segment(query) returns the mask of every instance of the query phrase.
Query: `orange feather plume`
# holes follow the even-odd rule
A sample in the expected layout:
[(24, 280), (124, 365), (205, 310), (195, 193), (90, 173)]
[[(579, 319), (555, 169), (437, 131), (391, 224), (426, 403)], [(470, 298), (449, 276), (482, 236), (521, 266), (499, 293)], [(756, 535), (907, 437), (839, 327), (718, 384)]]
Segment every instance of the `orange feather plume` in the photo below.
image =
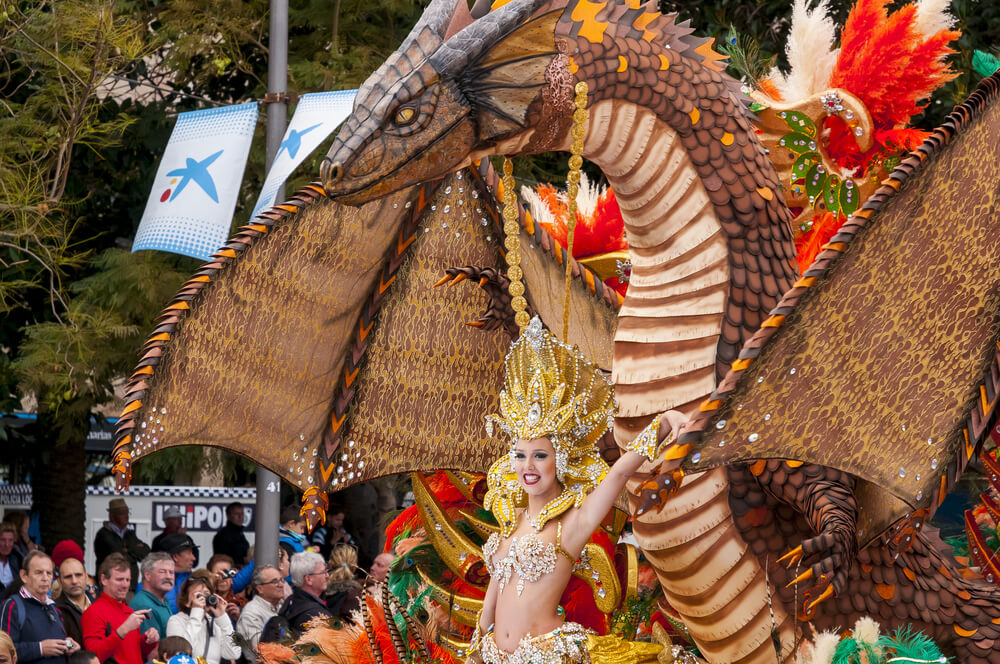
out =
[(917, 13), (916, 5), (907, 5), (889, 15), (886, 8), (889, 0), (858, 0), (850, 12), (841, 34), (841, 49), (830, 80), (831, 87), (845, 89), (863, 102), (871, 115), (876, 130), (890, 130), (903, 128), (912, 117), (923, 109), (920, 103), (939, 87), (957, 76), (949, 67), (945, 57), (955, 52), (947, 45), (961, 35), (957, 31), (941, 30), (929, 36), (922, 35), (916, 27)]

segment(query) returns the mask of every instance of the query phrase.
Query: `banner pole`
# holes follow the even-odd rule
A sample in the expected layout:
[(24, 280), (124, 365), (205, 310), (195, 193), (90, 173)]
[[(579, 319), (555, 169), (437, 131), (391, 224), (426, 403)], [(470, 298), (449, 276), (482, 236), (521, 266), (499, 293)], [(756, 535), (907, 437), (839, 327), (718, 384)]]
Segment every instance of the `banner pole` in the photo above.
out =
[[(287, 87), (288, 7), (288, 0), (270, 0), (269, 62), (268, 67), (268, 96), (279, 99), (267, 104), (266, 145), (266, 161), (269, 169), (276, 156), (286, 129), (287, 117), (287, 106), (285, 102)], [(280, 478), (271, 471), (259, 466), (257, 472), (255, 548), (255, 560), (258, 565), (277, 565), (277, 557), (280, 502)], [(276, 193), (275, 202), (283, 202), (285, 194), (284, 185)]]

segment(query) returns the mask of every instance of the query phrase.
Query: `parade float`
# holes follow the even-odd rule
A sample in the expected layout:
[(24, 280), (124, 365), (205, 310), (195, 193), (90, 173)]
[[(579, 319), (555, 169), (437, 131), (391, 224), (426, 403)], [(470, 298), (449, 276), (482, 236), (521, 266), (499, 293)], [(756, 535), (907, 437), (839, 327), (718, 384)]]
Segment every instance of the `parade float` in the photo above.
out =
[[(1000, 655), (1000, 594), (983, 538), (970, 525), (975, 571), (959, 563), (925, 524), (972, 459), (988, 453), (1000, 380), (997, 184), (1000, 180), (998, 75), (991, 76), (932, 133), (908, 127), (922, 100), (953, 74), (943, 60), (955, 35), (939, 3), (925, 2), (888, 12), (884, 1), (858, 1), (841, 31), (839, 49), (826, 11), (795, 4), (788, 71), (739, 83), (711, 42), (651, 5), (580, 0), (513, 0), (489, 5), (433, 0), (407, 39), (366, 82), (322, 169), (321, 180), (255, 217), (193, 275), (160, 316), (129, 384), (113, 454), (119, 489), (127, 488), (134, 463), (166, 446), (205, 445), (235, 451), (272, 470), (304, 493), (303, 513), (312, 526), (324, 519), (329, 493), (381, 476), (411, 472), (418, 503), (391, 526), (386, 545), (400, 555), (389, 582), (368, 598), (353, 624), (319, 625), (292, 644), (267, 646), (265, 661), (448, 661), (465, 658), (489, 577), (480, 547), (502, 524), (484, 505), (486, 472), (508, 443), (487, 433), (482, 417), (498, 410), (506, 353), (531, 315), (608, 374), (618, 399), (614, 427), (597, 444), (609, 463), (662, 412), (676, 409), (690, 418), (678, 437), (639, 470), (576, 564), (562, 603), (567, 619), (651, 650), (616, 654), (593, 643), (594, 661), (865, 661), (995, 661)], [(509, 159), (550, 150), (571, 153), (569, 186), (518, 194)], [(609, 187), (581, 205), (582, 158), (599, 167)], [(637, 546), (619, 541), (627, 520)]]

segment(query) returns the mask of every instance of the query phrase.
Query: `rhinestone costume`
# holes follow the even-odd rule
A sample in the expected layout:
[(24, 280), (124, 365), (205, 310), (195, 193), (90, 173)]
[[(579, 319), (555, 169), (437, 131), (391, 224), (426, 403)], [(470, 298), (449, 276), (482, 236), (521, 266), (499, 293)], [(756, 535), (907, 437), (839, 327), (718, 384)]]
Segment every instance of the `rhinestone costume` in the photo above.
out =
[(514, 574), (518, 577), (516, 586), (518, 597), (522, 594), (525, 582), (533, 583), (543, 576), (556, 570), (557, 555), (561, 554), (573, 563), (573, 558), (561, 545), (561, 523), (558, 523), (556, 544), (545, 542), (530, 534), (519, 537), (512, 537), (509, 549), (505, 557), (496, 562), (492, 561), (503, 538), (497, 533), (492, 533), (483, 547), (483, 558), (490, 576), (499, 582), (498, 593), (502, 593)]
[(536, 530), (572, 507), (578, 507), (607, 473), (608, 467), (599, 454), (596, 443), (612, 425), (616, 408), (612, 387), (598, 367), (587, 360), (578, 349), (562, 343), (543, 327), (539, 318), (535, 317), (511, 347), (505, 359), (506, 374), (504, 388), (500, 395), (500, 415), (489, 415), (486, 419), (487, 434), (492, 435), (495, 425), (511, 438), (510, 453), (495, 461), (487, 475), (488, 491), (483, 504), (497, 518), (503, 539), (511, 535), (515, 526), (518, 508), (526, 507), (526, 497), (514, 470), (514, 446), (519, 439), (526, 440), (548, 437), (555, 449), (557, 478), (563, 487), (562, 493), (544, 506), (537, 516)]
[(567, 622), (560, 627), (544, 635), (533, 637), (529, 634), (522, 638), (514, 652), (506, 653), (498, 647), (491, 632), (486, 633), (481, 639), (480, 654), (485, 664), (588, 664), (592, 661), (587, 650), (588, 631), (579, 623)]

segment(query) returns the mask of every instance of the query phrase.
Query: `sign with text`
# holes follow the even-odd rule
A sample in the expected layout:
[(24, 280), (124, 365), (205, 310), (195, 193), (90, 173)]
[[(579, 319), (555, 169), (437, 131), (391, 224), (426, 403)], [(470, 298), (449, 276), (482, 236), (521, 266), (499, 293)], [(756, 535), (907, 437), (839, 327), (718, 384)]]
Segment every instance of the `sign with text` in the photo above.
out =
[[(189, 531), (216, 531), (223, 527), (227, 522), (224, 504), (195, 501), (177, 501), (165, 502), (153, 501), (153, 519), (152, 526), (154, 530), (163, 530), (165, 526), (164, 513), (167, 508), (174, 507), (180, 509), (183, 515), (182, 526)], [(253, 532), (254, 526), (253, 517), (254, 507), (252, 503), (244, 505), (244, 531)]]

